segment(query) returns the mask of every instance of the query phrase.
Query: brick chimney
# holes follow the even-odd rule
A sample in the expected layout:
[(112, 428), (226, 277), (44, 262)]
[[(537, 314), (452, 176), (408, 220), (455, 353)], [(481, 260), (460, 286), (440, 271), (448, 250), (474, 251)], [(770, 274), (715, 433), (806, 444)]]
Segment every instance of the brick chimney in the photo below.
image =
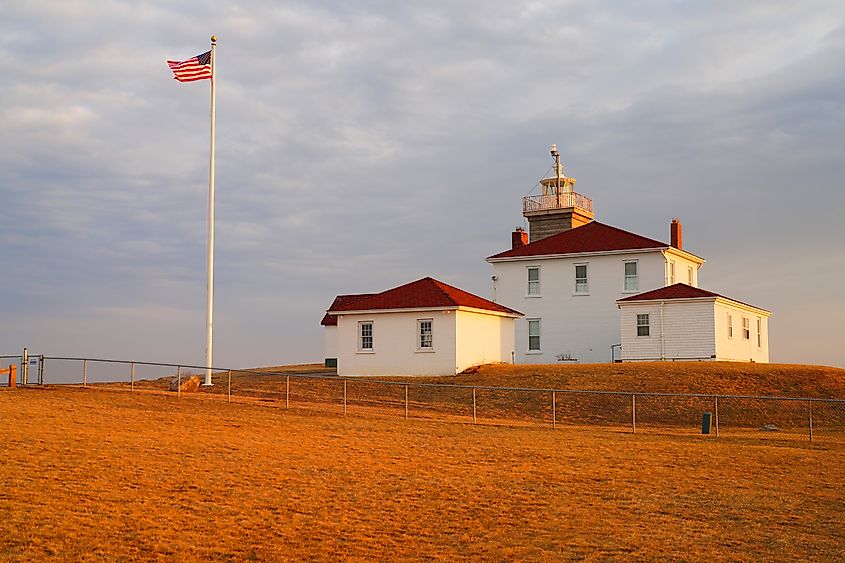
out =
[(528, 244), (528, 233), (524, 231), (521, 227), (517, 227), (513, 233), (512, 231), (512, 249), (514, 250), (524, 246)]
[(676, 218), (671, 221), (670, 228), (671, 246), (678, 249), (682, 249), (682, 226), (680, 220)]

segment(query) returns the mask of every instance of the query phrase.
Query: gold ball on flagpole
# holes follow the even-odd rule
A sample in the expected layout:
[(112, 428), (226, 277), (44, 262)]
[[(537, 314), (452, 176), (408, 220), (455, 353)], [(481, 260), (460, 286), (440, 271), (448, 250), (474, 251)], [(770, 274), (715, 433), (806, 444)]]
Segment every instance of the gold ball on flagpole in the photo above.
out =
[(217, 39), (215, 35), (212, 35), (211, 38), (211, 42), (214, 43), (218, 40)]

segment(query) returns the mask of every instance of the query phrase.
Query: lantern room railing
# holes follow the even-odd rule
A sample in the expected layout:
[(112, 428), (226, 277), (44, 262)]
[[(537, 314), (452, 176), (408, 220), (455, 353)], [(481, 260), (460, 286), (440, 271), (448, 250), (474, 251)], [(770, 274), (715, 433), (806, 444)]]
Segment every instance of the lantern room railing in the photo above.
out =
[(530, 212), (561, 209), (576, 207), (591, 213), (593, 212), (593, 202), (589, 197), (573, 192), (565, 192), (560, 194), (542, 195), (527, 196), (523, 198), (523, 212)]

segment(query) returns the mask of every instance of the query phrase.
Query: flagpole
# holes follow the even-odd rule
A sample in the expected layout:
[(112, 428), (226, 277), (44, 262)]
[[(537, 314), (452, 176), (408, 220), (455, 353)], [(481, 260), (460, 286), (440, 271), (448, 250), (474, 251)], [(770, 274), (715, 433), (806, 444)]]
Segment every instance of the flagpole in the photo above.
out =
[(214, 193), (215, 171), (215, 143), (216, 121), (216, 36), (211, 36), (211, 66), (212, 70), (211, 85), (210, 136), (209, 185), (208, 212), (208, 244), (207, 267), (207, 337), (206, 360), (206, 372), (204, 386), (213, 386), (212, 379), (213, 351), (213, 278), (214, 268), (213, 264), (214, 258)]

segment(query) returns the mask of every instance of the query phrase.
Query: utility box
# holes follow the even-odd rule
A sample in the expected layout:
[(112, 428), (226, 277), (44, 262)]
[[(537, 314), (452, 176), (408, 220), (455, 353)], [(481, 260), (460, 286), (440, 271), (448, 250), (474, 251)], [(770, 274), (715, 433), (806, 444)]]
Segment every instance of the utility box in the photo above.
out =
[(711, 434), (712, 424), (712, 413), (708, 412), (704, 412), (702, 419), (702, 434), (707, 435)]

